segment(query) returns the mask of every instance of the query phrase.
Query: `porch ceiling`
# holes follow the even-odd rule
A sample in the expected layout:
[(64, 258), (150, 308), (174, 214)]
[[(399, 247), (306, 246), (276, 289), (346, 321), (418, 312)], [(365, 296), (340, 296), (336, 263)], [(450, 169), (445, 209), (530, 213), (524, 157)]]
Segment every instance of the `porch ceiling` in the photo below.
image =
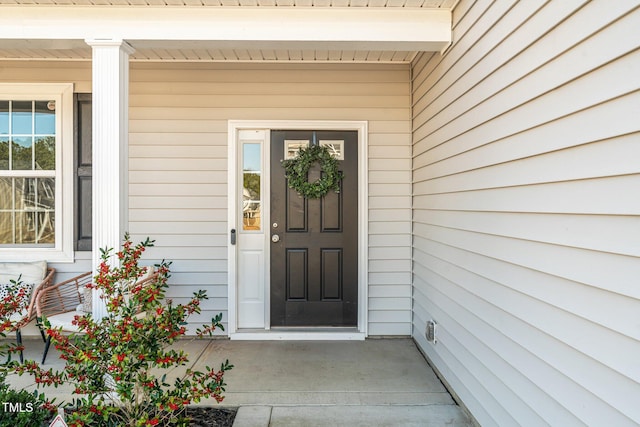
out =
[(450, 9), (457, 0), (0, 0), (0, 59), (59, 60), (91, 60), (92, 52), (85, 39), (124, 39), (135, 49), (131, 61), (263, 62), (281, 62), (408, 63), (421, 51), (438, 51), (447, 46), (450, 38)]

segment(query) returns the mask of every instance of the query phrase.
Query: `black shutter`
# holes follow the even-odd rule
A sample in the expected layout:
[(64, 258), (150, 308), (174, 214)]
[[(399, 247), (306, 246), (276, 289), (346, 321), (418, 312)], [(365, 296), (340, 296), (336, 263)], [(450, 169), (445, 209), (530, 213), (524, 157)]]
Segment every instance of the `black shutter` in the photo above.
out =
[(74, 100), (75, 106), (74, 110), (75, 136), (75, 159), (74, 163), (76, 187), (75, 208), (75, 237), (77, 251), (90, 251), (92, 247), (92, 111), (91, 94), (74, 94)]

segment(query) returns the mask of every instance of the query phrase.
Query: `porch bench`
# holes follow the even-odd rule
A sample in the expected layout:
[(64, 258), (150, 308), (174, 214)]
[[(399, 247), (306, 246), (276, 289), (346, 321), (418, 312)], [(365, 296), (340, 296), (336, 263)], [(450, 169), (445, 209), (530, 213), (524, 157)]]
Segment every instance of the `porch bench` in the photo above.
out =
[[(40, 292), (52, 284), (55, 273), (55, 269), (47, 266), (47, 261), (37, 261), (33, 262), (0, 262), (0, 299), (6, 298), (9, 292), (16, 290), (12, 281), (18, 283), (18, 287), (25, 289), (26, 300), (23, 307), (18, 311), (12, 314), (8, 320), (12, 323), (11, 330), (15, 330), (17, 343), (20, 347), (22, 344), (22, 338), (20, 329), (31, 321), (36, 317), (35, 302), (37, 297)], [(23, 361), (23, 354), (21, 350), (20, 355), (20, 360)]]

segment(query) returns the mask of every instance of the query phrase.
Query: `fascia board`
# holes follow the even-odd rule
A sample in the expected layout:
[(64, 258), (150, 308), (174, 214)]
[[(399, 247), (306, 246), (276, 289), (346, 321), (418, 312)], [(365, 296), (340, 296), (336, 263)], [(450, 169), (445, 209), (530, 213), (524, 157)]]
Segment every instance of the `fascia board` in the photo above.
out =
[(3, 7), (0, 16), (0, 48), (11, 40), (92, 40), (105, 39), (126, 40), (135, 47), (137, 42), (158, 45), (168, 42), (217, 42), (234, 46), (260, 43), (267, 47), (363, 49), (409, 51), (414, 50), (436, 50), (451, 42), (451, 14), (450, 10), (373, 8), (190, 8), (150, 7), (50, 6), (16, 7)]

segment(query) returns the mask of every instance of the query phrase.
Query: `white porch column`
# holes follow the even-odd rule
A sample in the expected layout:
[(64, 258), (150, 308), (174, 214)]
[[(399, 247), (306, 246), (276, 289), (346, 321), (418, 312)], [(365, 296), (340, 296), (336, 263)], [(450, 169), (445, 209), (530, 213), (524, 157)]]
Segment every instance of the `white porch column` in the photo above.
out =
[[(119, 40), (92, 39), (85, 42), (92, 47), (92, 121), (93, 133), (92, 208), (93, 214), (92, 237), (93, 269), (97, 268), (100, 262), (100, 248), (110, 248), (119, 249), (128, 224), (128, 102), (129, 80), (129, 55), (134, 51), (126, 42)], [(95, 291), (93, 297), (93, 314), (96, 319), (103, 317), (106, 313), (106, 306)]]

